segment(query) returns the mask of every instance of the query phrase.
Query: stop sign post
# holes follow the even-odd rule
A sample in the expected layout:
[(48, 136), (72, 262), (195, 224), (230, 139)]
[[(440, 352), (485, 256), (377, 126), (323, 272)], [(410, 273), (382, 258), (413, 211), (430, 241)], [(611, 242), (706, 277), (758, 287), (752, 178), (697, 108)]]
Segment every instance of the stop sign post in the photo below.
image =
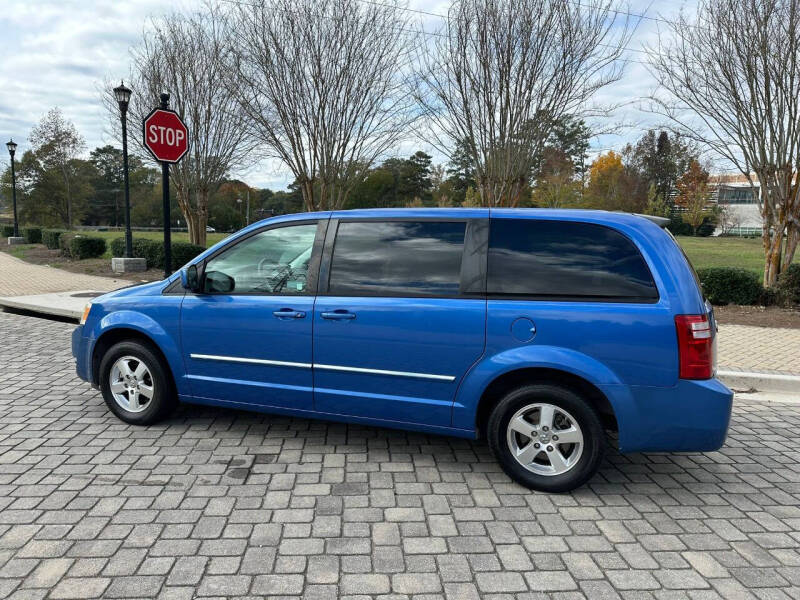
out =
[(188, 152), (188, 129), (176, 112), (169, 109), (169, 94), (163, 92), (160, 96), (161, 102), (160, 108), (154, 109), (143, 121), (143, 128), (144, 144), (154, 158), (162, 164), (162, 179), (164, 230), (165, 278), (171, 274), (171, 233), (169, 191), (169, 165), (177, 162)]

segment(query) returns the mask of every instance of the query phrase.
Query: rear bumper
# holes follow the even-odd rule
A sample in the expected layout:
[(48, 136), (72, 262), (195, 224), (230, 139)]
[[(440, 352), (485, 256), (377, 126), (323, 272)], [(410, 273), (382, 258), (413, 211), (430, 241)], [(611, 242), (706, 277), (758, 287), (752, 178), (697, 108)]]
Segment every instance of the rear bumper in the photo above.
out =
[(619, 427), (619, 444), (621, 452), (655, 451), (671, 451), (703, 452), (717, 450), (724, 444), (731, 416), (733, 393), (717, 379), (695, 381), (681, 380), (671, 388), (639, 386), (600, 386), (606, 394), (614, 407)]
[(72, 354), (76, 361), (76, 372), (78, 377), (85, 381), (89, 381), (91, 376), (90, 368), (91, 362), (91, 347), (90, 340), (83, 336), (84, 330), (84, 326), (80, 325), (75, 328), (72, 334), (71, 344), (72, 346)]

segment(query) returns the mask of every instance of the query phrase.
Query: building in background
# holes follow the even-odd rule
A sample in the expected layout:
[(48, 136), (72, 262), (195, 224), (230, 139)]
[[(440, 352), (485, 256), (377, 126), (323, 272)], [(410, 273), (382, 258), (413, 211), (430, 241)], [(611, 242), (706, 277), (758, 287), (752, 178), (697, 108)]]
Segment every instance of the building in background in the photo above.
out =
[(724, 234), (745, 236), (754, 235), (761, 235), (763, 222), (760, 211), (758, 201), (759, 184), (755, 182), (752, 186), (744, 175), (739, 174), (733, 175), (727, 174), (723, 175), (710, 175), (709, 183), (713, 190), (712, 200), (721, 210), (718, 223), (714, 235)]

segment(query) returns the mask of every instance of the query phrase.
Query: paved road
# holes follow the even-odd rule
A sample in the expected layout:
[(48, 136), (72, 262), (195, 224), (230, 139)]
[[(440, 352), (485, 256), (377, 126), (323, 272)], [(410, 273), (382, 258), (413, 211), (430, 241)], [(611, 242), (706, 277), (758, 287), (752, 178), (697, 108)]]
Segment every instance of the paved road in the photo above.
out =
[(15, 296), (79, 290), (110, 291), (132, 283), (128, 280), (118, 279), (73, 273), (65, 270), (47, 266), (28, 263), (14, 257), (5, 252), (0, 252), (0, 296)]
[(484, 443), (386, 430), (193, 407), (184, 408), (167, 424), (150, 428), (128, 427), (107, 413), (99, 394), (75, 379), (68, 348), (69, 324), (0, 313), (0, 592), (0, 598), (275, 596), (312, 599), (378, 597), (436, 599), (624, 598), (628, 599), (799, 598), (800, 586), (800, 406), (738, 403), (727, 447), (713, 454), (611, 456), (590, 486), (568, 496), (531, 493), (510, 482), (497, 468)]

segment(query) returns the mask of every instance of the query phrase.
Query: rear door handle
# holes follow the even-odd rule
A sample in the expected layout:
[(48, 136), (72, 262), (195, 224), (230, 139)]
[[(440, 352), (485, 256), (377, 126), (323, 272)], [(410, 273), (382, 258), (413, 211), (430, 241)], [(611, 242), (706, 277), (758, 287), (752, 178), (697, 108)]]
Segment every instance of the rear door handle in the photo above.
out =
[(333, 320), (351, 320), (356, 318), (356, 314), (355, 314), (344, 309), (336, 309), (338, 310), (322, 312), (320, 316), (324, 319)]
[(305, 318), (306, 313), (302, 311), (298, 311), (288, 308), (284, 308), (273, 312), (274, 316), (281, 319), (296, 319)]

